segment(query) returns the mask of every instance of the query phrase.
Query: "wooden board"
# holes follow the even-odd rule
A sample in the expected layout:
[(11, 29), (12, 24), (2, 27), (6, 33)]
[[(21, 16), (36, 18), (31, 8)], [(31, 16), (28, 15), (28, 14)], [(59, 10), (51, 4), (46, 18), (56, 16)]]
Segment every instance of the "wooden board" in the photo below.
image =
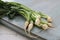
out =
[[(60, 0), (27, 0), (29, 1), (23, 0), (15, 0), (15, 2), (18, 2), (23, 4), (29, 7), (34, 10), (37, 10), (38, 12), (38, 10), (43, 12), (52, 17), (53, 19), (53, 27), (55, 28), (51, 28), (45, 31), (42, 31), (36, 27), (34, 27), (33, 31), (32, 29), (32, 33), (33, 33), (39, 36), (48, 40), (60, 40)], [(6, 17), (7, 18), (2, 18), (12, 24), (16, 25), (21, 28), (24, 29), (24, 22), (25, 22), (24, 18), (20, 17), (16, 17), (15, 19), (11, 20)]]

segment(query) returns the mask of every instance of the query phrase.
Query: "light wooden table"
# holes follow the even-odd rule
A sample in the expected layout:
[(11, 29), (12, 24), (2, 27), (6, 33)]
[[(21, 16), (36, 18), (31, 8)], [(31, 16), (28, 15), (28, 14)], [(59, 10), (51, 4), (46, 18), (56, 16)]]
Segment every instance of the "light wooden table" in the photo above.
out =
[(3, 25), (0, 24), (0, 40), (30, 40), (28, 39), (27, 38), (22, 36), (23, 35), (20, 35), (17, 33), (7, 28)]

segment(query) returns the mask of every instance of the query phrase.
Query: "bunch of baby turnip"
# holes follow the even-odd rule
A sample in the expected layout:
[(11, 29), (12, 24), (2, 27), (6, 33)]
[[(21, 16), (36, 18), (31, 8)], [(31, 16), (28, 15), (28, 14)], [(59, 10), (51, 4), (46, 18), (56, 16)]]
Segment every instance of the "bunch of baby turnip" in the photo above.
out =
[[(24, 25), (25, 25), (25, 32), (27, 32), (30, 33), (34, 26), (35, 26), (43, 30), (46, 30), (49, 29), (50, 27), (52, 27), (52, 18), (49, 16), (41, 12), (37, 12), (37, 11), (35, 11), (19, 3), (16, 3), (16, 2), (6, 2), (4, 4), (2, 2), (0, 2), (0, 5), (1, 5), (0, 9), (2, 9), (5, 10), (7, 12), (5, 14), (8, 15), (10, 18), (13, 18), (15, 16), (15, 14), (19, 14), (19, 15), (22, 15), (26, 20), (25, 24)], [(3, 4), (3, 5), (2, 4)], [(4, 5), (5, 4), (5, 5)], [(1, 13), (0, 14), (1, 14)]]

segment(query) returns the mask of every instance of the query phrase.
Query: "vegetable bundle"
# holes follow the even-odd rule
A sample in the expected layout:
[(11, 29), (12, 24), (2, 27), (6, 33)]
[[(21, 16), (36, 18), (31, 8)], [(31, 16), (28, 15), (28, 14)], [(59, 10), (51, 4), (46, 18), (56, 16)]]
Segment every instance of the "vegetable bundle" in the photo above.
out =
[(3, 16), (8, 16), (9, 19), (13, 19), (16, 15), (21, 15), (26, 19), (25, 26), (25, 31), (29, 33), (30, 33), (34, 25), (37, 27), (39, 27), (41, 29), (46, 30), (51, 27), (52, 27), (52, 21), (51, 17), (47, 15), (40, 12), (33, 11), (33, 10), (19, 3), (13, 2), (4, 2), (0, 0), (0, 18), (5, 17)]

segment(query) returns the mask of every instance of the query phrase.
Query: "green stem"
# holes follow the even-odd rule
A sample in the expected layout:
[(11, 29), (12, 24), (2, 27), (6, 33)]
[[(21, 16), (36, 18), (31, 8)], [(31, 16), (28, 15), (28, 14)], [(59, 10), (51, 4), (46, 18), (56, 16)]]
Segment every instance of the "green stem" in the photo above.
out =
[(48, 15), (44, 14), (40, 12), (39, 11), (39, 16), (40, 14), (42, 18), (47, 18)]
[(7, 3), (12, 5), (13, 6), (14, 6), (24, 9), (28, 11), (31, 11), (31, 9), (19, 3), (13, 2), (7, 2)]
[(26, 18), (26, 20), (28, 20), (29, 22), (30, 18), (30, 12), (29, 12), (25, 10), (20, 10), (19, 13), (20, 14)]

